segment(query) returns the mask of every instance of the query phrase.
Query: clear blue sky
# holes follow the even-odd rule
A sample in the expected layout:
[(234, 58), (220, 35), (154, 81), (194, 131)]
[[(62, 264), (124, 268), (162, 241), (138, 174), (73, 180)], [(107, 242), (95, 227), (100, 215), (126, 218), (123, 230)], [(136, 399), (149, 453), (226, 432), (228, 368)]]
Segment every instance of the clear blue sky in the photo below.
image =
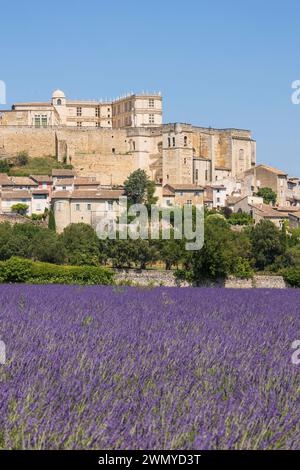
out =
[(29, 0), (2, 2), (0, 13), (0, 80), (5, 80), (7, 87), (7, 102), (30, 100), (48, 100), (53, 89), (62, 88), (69, 98), (86, 98), (115, 97), (128, 91), (161, 90), (164, 97), (164, 122), (190, 122), (198, 125), (218, 127), (238, 127), (251, 129), (257, 141), (258, 160), (300, 176), (300, 107), (291, 103), (291, 82), (300, 78), (300, 2), (295, 0), (277, 1), (259, 1), (215, 0), (211, 2), (195, 0), (158, 0), (144, 1), (128, 0), (42, 1)]

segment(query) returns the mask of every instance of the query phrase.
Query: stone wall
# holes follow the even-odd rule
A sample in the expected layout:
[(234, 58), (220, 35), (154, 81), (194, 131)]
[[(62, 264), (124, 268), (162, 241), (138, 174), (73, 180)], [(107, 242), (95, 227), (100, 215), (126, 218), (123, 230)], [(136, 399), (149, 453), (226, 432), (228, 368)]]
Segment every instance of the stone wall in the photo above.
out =
[[(102, 184), (122, 184), (131, 172), (138, 168), (144, 169), (148, 174), (150, 178), (157, 182), (185, 184), (193, 183), (194, 158), (200, 158), (206, 162), (207, 166), (202, 172), (212, 167), (211, 174), (207, 174), (207, 181), (202, 177), (200, 181), (204, 184), (214, 179), (214, 168), (225, 167), (232, 168), (233, 172), (237, 169), (238, 151), (245, 149), (246, 167), (250, 166), (252, 142), (249, 131), (236, 131), (235, 142), (236, 153), (232, 152), (233, 131), (197, 128), (187, 124), (174, 123), (155, 128), (127, 128), (117, 129), (88, 127), (74, 128), (59, 126), (40, 128), (29, 126), (0, 125), (0, 157), (14, 156), (21, 151), (27, 151), (30, 157), (55, 156), (61, 161), (66, 161), (72, 164), (79, 174), (87, 176), (92, 175), (97, 175)], [(238, 166), (241, 170), (241, 161)]]
[(22, 127), (12, 126), (0, 126), (0, 156), (15, 156), (18, 152), (25, 151), (32, 157), (55, 156), (56, 154), (56, 138), (55, 131), (51, 128), (36, 128), (21, 126)]
[(115, 280), (119, 283), (128, 283), (136, 285), (147, 286), (161, 286), (174, 287), (179, 286), (183, 287), (187, 287), (190, 285), (188, 283), (183, 281), (179, 282), (175, 278), (172, 271), (150, 270), (137, 270), (131, 269), (125, 270), (121, 270), (115, 269), (116, 273)]
[[(129, 283), (135, 285), (146, 286), (189, 287), (189, 283), (182, 281), (177, 281), (174, 276), (172, 271), (156, 270), (139, 270), (130, 269), (126, 270), (116, 270), (116, 274), (115, 278), (118, 283)], [(269, 276), (257, 275), (250, 279), (238, 279), (234, 277), (229, 277), (225, 282), (222, 280), (214, 281), (205, 281), (198, 287), (214, 287), (237, 288), (273, 288), (280, 289), (288, 287), (282, 277), (283, 276)]]
[(27, 217), (17, 214), (5, 214), (1, 213), (0, 216), (0, 223), (7, 222), (8, 222), (13, 225), (17, 223), (28, 223), (37, 224), (37, 222), (27, 218)]

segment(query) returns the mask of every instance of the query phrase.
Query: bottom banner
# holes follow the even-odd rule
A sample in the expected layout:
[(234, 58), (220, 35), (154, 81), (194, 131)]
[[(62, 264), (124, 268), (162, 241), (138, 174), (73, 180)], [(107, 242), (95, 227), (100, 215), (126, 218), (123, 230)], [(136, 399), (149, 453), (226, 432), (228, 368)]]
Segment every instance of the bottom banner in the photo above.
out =
[(240, 464), (272, 463), (276, 464), (299, 463), (300, 455), (300, 451), (190, 451), (118, 451), (105, 451), (101, 450), (85, 451), (6, 451), (0, 451), (0, 459), (1, 467), (5, 469), (4, 464), (10, 465), (28, 465), (32, 468), (37, 468), (41, 467), (53, 468), (57, 465), (75, 468), (91, 468), (113, 466), (131, 469), (137, 468), (143, 465), (153, 466), (162, 465), (169, 466), (176, 465), (203, 468), (210, 468), (210, 465), (217, 464), (221, 465), (230, 464), (232, 468), (240, 468)]

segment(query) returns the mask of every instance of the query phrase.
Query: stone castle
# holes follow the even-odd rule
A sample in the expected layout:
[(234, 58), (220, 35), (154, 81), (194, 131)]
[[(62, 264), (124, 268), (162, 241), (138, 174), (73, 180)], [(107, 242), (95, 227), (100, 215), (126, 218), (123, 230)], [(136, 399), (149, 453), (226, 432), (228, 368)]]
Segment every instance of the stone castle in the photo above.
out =
[(160, 94), (132, 94), (110, 101), (85, 101), (67, 100), (62, 90), (56, 90), (49, 102), (33, 103), (15, 103), (10, 110), (0, 111), (0, 158), (13, 156), (22, 151), (27, 151), (30, 157), (55, 156), (60, 160), (73, 165), (78, 175), (95, 177), (103, 185), (121, 185), (132, 171), (138, 168), (144, 169), (157, 184), (192, 184), (203, 186), (228, 178), (237, 178), (256, 164), (256, 145), (249, 130), (204, 128), (182, 123), (162, 124), (162, 98)]

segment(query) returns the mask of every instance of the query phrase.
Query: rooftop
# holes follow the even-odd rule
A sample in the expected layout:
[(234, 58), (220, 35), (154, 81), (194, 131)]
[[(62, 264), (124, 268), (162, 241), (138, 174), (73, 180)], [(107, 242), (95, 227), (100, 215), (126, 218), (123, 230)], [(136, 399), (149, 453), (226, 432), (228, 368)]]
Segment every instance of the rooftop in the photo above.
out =
[(256, 166), (255, 165), (254, 169), (262, 168), (266, 170), (276, 174), (280, 176), (287, 176), (287, 173), (282, 172), (282, 171), (270, 166), (264, 164), (260, 164)]
[(37, 182), (33, 181), (30, 177), (24, 177), (12, 176), (11, 179), (15, 185), (28, 186), (33, 186), (31, 187), (37, 186)]
[(75, 170), (71, 169), (52, 169), (52, 176), (56, 177), (63, 176), (75, 176), (76, 174)]
[(85, 190), (63, 191), (55, 191), (52, 195), (52, 199), (89, 199), (106, 200), (117, 199), (125, 194), (123, 190), (116, 190), (104, 189), (102, 190)]
[(167, 187), (176, 191), (204, 191), (204, 188), (195, 184), (169, 184), (169, 183), (165, 185), (164, 188)]
[(11, 191), (3, 191), (1, 195), (2, 200), (14, 200), (27, 199), (31, 199), (31, 194), (29, 191), (25, 190), (15, 190)]
[(263, 203), (259, 204), (250, 204), (248, 205), (259, 211), (262, 213), (263, 217), (268, 218), (280, 218), (284, 217), (287, 218), (288, 216), (288, 209), (284, 212), (277, 211), (276, 209), (266, 204)]
[(44, 183), (42, 182), (51, 183), (52, 181), (52, 177), (48, 175), (30, 175), (30, 178), (39, 183)]

